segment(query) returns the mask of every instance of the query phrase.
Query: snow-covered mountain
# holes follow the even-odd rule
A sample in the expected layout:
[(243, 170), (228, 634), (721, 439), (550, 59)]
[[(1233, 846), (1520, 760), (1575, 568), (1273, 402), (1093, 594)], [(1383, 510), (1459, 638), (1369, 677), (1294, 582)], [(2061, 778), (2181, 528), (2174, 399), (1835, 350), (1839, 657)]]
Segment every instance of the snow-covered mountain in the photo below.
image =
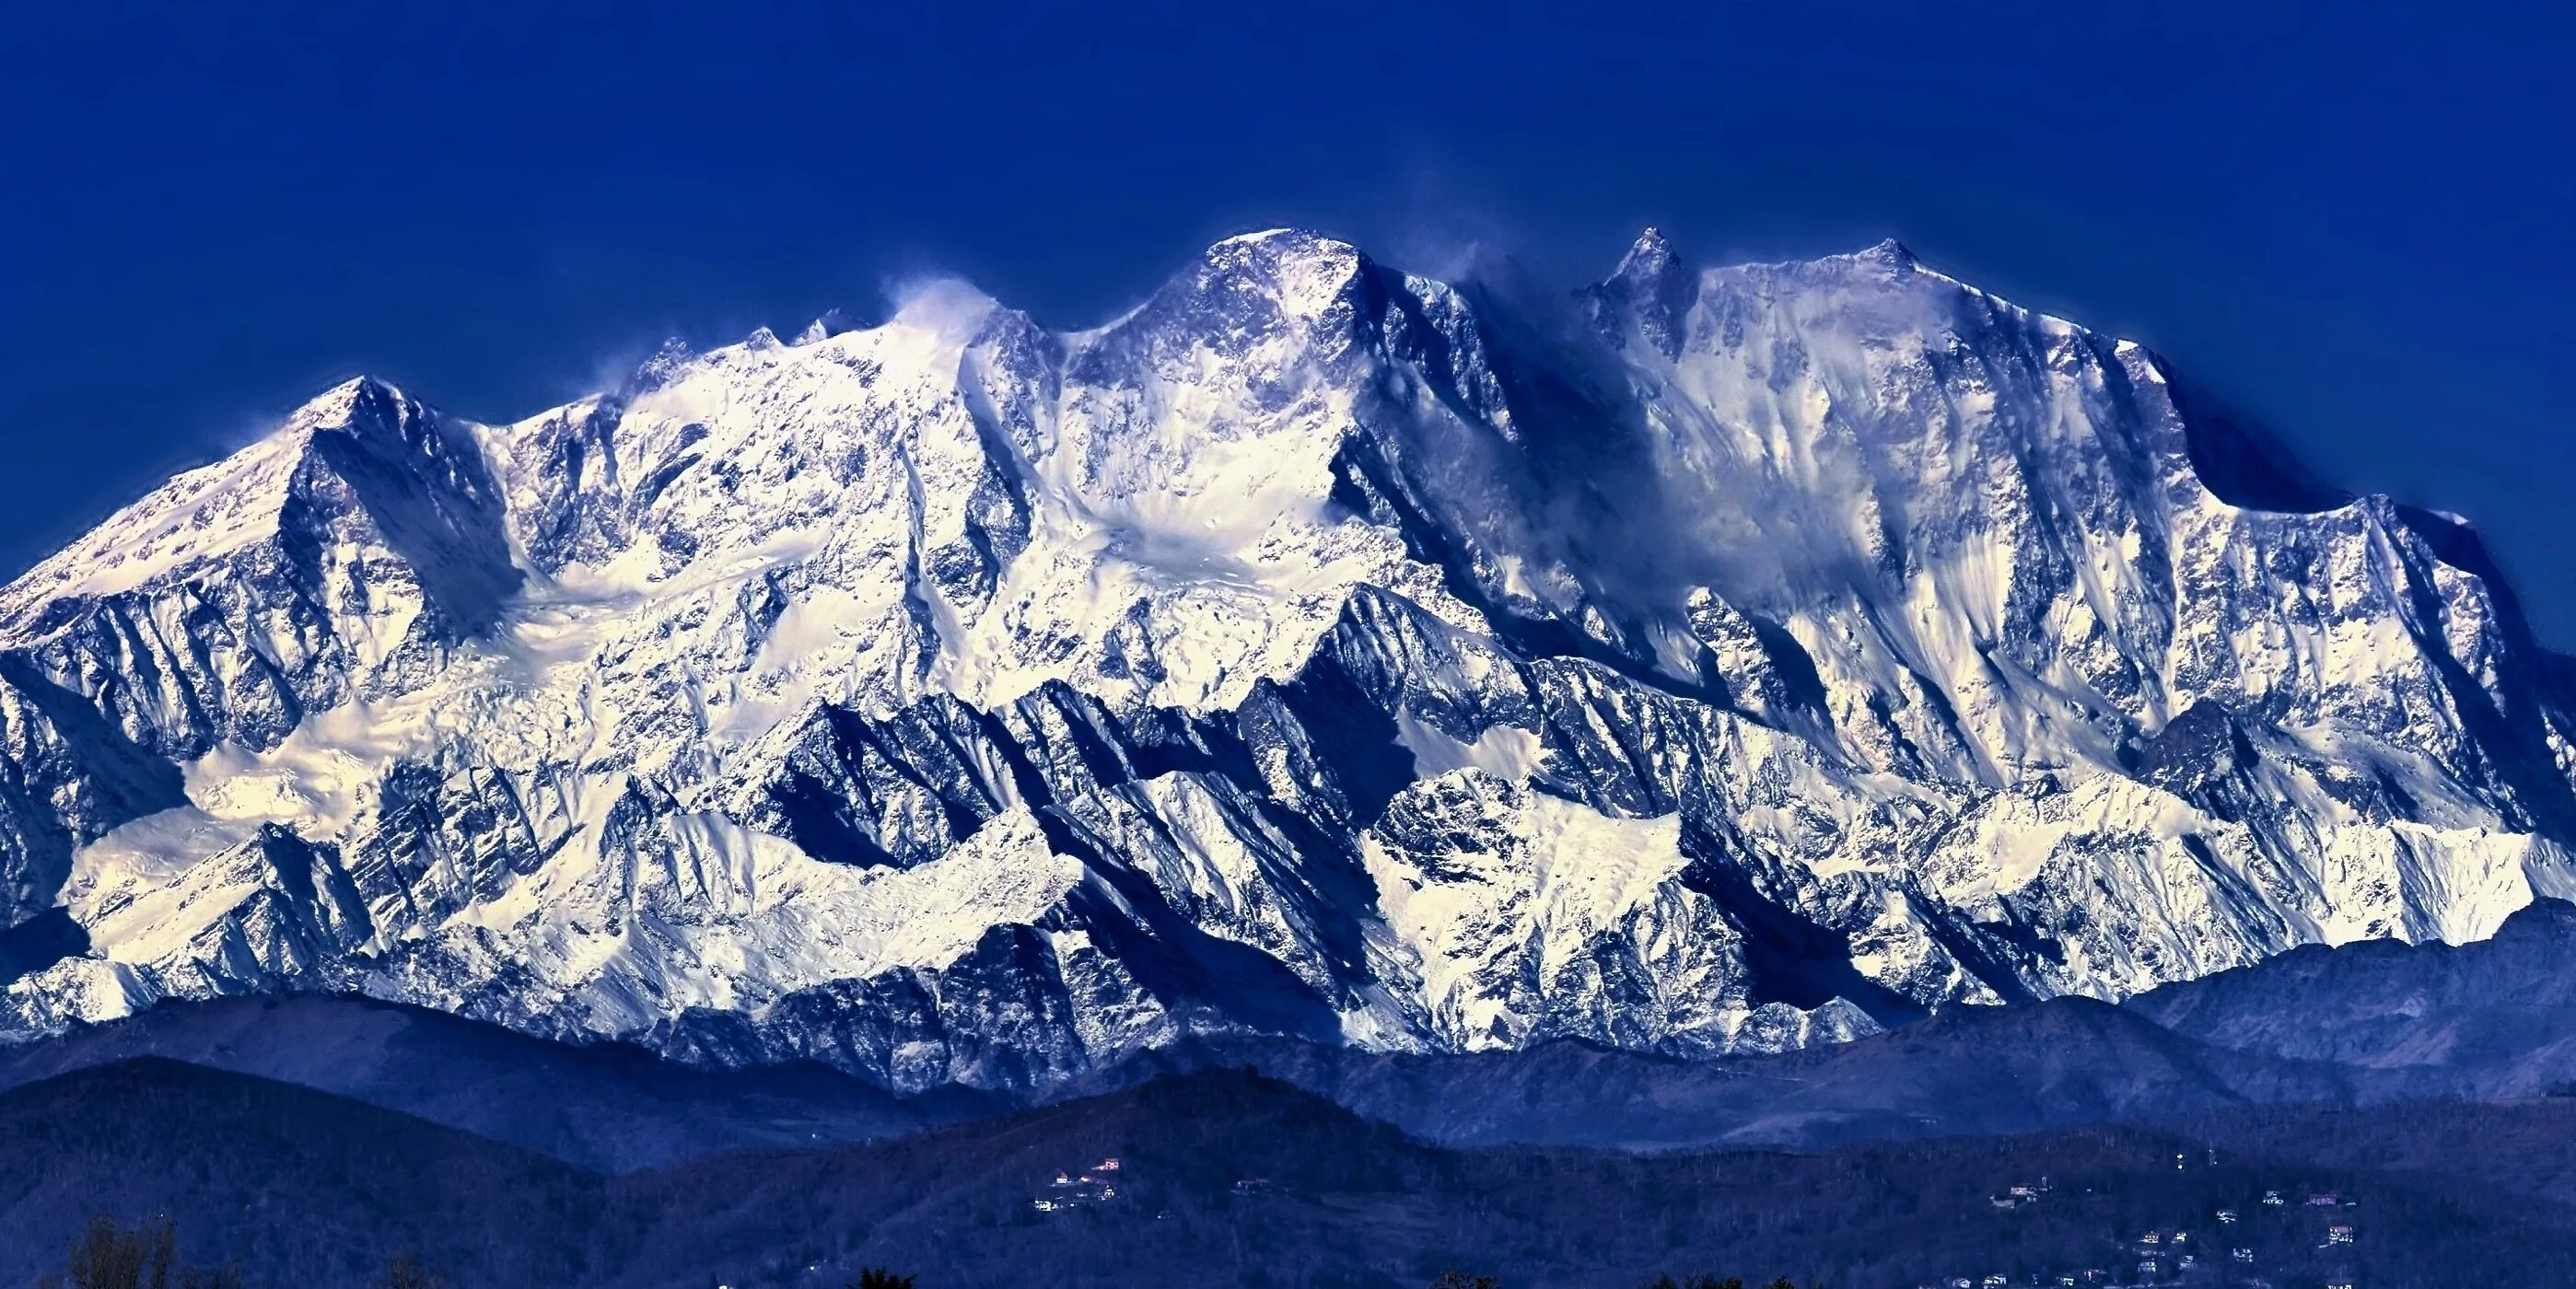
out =
[(1808, 263), (1693, 269), (1649, 231), (1609, 279), (1570, 304), (1407, 275), (1324, 237), (1282, 230), (1223, 241), (1132, 312), (1096, 330), (1057, 334), (959, 285), (921, 291), (886, 324), (657, 355), (623, 386), (508, 426), (461, 422), (371, 379), (328, 390), (264, 441), (145, 497), (0, 593), (0, 1033), (36, 1035), (178, 997), (279, 989), (362, 990), (564, 1037), (616, 1036), (715, 1064), (810, 1056), (896, 1087), (1045, 1085), (1192, 1031), (1263, 1032), (1402, 1051), (1513, 1048), (1560, 1036), (1681, 1055), (1784, 1048), (1859, 1034), (1945, 1007), (2076, 993), (2115, 999), (2315, 942), (2481, 939), (2537, 894), (2576, 897), (2576, 791), (2561, 680), (2464, 524), (2386, 500), (2323, 496), (2176, 391), (2155, 356), (1953, 282), (1891, 244)]

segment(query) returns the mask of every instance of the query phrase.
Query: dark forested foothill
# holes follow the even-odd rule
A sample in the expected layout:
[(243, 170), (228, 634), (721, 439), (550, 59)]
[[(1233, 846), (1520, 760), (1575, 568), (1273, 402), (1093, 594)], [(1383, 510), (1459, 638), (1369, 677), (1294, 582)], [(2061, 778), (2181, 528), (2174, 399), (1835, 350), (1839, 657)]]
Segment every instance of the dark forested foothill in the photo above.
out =
[(1788, 1271), (1791, 1284), (1876, 1289), (2003, 1275), (2017, 1285), (2189, 1256), (2292, 1285), (2349, 1279), (2381, 1289), (2576, 1284), (2576, 1196), (2563, 1161), (2576, 1156), (2576, 1107), (2564, 1099), (2334, 1111), (2264, 1107), (2170, 1123), (1866, 1144), (1813, 1154), (1746, 1150), (1642, 1156), (1593, 1149), (1435, 1147), (1258, 1074), (1217, 1069), (872, 1145), (729, 1153), (663, 1169), (608, 1175), (305, 1088), (149, 1059), (88, 1069), (0, 1095), (0, 1284), (54, 1275), (70, 1289), (123, 1289), (123, 1281), (66, 1276), (65, 1255), (104, 1213), (122, 1241), (171, 1233), (172, 1289), (182, 1267), (237, 1271), (244, 1289), (325, 1286), (659, 1289), (784, 1286), (1180, 1285), (1420, 1289), (1452, 1270), (1518, 1289), (1727, 1289), (1706, 1267)]
[[(62, 1275), (45, 1274), (37, 1280), (38, 1289), (245, 1289), (238, 1267), (211, 1268), (186, 1265), (179, 1260), (176, 1224), (166, 1217), (131, 1228), (121, 1227), (114, 1219), (104, 1216), (94, 1219), (70, 1248)], [(445, 1289), (445, 1282), (418, 1259), (406, 1254), (394, 1256), (368, 1285), (368, 1289)], [(912, 1289), (910, 1279), (865, 1287), (869, 1289)]]
[(108, 1217), (95, 1218), (70, 1248), (61, 1277), (46, 1275), (38, 1280), (39, 1289), (179, 1289), (240, 1289), (238, 1272), (183, 1265), (178, 1258), (175, 1227), (167, 1218), (126, 1229)]

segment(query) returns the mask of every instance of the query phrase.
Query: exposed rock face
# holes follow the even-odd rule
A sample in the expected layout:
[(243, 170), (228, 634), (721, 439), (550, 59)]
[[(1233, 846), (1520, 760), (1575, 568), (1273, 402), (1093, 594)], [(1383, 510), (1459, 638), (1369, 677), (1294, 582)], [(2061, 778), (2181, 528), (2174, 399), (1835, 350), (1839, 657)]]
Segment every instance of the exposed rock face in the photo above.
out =
[(2075, 993), (2115, 999), (2322, 940), (2478, 940), (2537, 894), (2576, 895), (2576, 812), (2557, 659), (2537, 649), (2466, 526), (2375, 498), (2319, 498), (2176, 396), (2153, 356), (1944, 279), (1892, 244), (1811, 263), (1694, 270), (1653, 235), (1562, 316), (1386, 269), (1343, 243), (1279, 231), (1224, 241), (1132, 313), (1094, 331), (1055, 335), (961, 287), (928, 291), (885, 325), (658, 356), (623, 387), (506, 427), (464, 424), (363, 379), (324, 394), (267, 441), (171, 482), (0, 595), (0, 1031), (27, 1035), (180, 996), (264, 989), (362, 989), (557, 1035), (620, 1035), (721, 1064), (810, 1055), (897, 1087), (1045, 1085), (1188, 1032), (1250, 1030), (1400, 1050), (1508, 1049), (1562, 1036), (1687, 1056), (1837, 1040), (1945, 1007)]

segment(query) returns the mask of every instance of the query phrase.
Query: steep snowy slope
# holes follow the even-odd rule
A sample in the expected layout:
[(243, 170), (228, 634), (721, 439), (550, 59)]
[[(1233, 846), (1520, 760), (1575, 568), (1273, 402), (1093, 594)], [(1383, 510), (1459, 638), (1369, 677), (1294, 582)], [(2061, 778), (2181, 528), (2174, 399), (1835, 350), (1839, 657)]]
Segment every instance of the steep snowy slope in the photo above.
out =
[(509, 426), (466, 425), (371, 380), (327, 392), (265, 442), (169, 484), (0, 595), (0, 1031), (31, 1035), (185, 994), (357, 989), (559, 1035), (614, 1035), (719, 1064), (809, 1056), (896, 1086), (1041, 1086), (1190, 1031), (1256, 1031), (1405, 1051), (1516, 1047), (1563, 1036), (1676, 1055), (1774, 1049), (1845, 1037), (1948, 1006), (2077, 993), (2114, 999), (2321, 940), (2481, 938), (2536, 894), (2575, 894), (2576, 808), (2556, 677), (2463, 525), (2377, 499), (2311, 498), (2174, 392), (2152, 355), (1965, 288), (1890, 245), (1810, 263), (1693, 270), (1650, 231), (1610, 279), (1568, 305), (1408, 277), (1332, 240), (1284, 230), (1223, 241), (1129, 315), (1060, 335), (955, 284), (922, 291), (885, 324), (657, 356), (623, 386)]

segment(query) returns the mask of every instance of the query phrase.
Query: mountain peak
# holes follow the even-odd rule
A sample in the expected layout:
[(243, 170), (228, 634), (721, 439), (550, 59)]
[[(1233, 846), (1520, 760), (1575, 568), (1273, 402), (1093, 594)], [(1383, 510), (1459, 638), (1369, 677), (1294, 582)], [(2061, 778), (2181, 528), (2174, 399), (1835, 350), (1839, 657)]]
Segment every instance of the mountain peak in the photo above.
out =
[(416, 404), (395, 385), (373, 376), (361, 374), (343, 381), (312, 397), (290, 414), (281, 429), (287, 433), (313, 429), (353, 429), (369, 423), (380, 424), (399, 423)]
[(1283, 227), (1227, 237), (1211, 246), (1203, 258), (1204, 269), (1225, 274), (1250, 269), (1257, 274), (1281, 279), (1319, 274), (1338, 279), (1352, 276), (1370, 261), (1365, 252), (1352, 243), (1304, 229)]
[(1212, 244), (1196, 264), (1167, 282), (1151, 304), (1130, 318), (1166, 316), (1166, 310), (1206, 311), (1234, 317), (1229, 330), (1248, 324), (1251, 314), (1237, 314), (1241, 310), (1311, 321), (1333, 313), (1337, 305), (1348, 305), (1353, 284), (1368, 273), (1370, 261), (1356, 245), (1303, 229), (1282, 227), (1235, 235)]
[(1920, 267), (1920, 261), (1908, 247), (1894, 237), (1887, 237), (1851, 255), (1853, 260), (1901, 273)]
[(1697, 295), (1698, 283), (1659, 228), (1650, 225), (1642, 231), (1609, 279), (1596, 289), (1596, 308), (1606, 305), (1629, 313), (1644, 340), (1670, 360), (1679, 354), (1687, 327), (1687, 314)]
[(797, 336), (793, 343), (801, 346), (818, 342), (858, 329), (858, 323), (847, 313), (837, 306), (826, 311), (807, 325)]
[(1678, 265), (1678, 257), (1666, 236), (1658, 227), (1650, 225), (1644, 228), (1614, 270), (1614, 277), (1631, 281), (1659, 282)]
[(686, 340), (676, 336), (667, 339), (629, 375), (619, 391), (620, 396), (631, 398), (651, 392), (673, 382), (697, 358), (694, 349)]
[(1210, 257), (1229, 252), (1260, 251), (1276, 254), (1315, 250), (1337, 253), (1357, 253), (1356, 245), (1309, 230), (1288, 225), (1234, 235), (1221, 239), (1210, 248)]
[[(333, 547), (336, 555), (378, 544), (409, 561), (420, 544), (445, 542), (459, 523), (488, 527), (489, 488), (477, 451), (462, 433), (388, 381), (361, 374), (329, 387), (292, 411), (276, 429), (215, 462), (180, 475), (127, 506), (0, 592), (0, 622), (34, 621), (56, 600), (89, 600), (156, 587), (190, 578), (256, 575), (215, 571), (242, 554), (289, 536)], [(477, 581), (472, 600), (477, 621), (512, 574), (492, 571), (494, 543), (478, 532), (468, 554), (438, 553), (454, 567), (431, 570), (418, 578), (434, 597), (443, 593), (431, 583)], [(370, 592), (385, 590), (380, 567)]]

